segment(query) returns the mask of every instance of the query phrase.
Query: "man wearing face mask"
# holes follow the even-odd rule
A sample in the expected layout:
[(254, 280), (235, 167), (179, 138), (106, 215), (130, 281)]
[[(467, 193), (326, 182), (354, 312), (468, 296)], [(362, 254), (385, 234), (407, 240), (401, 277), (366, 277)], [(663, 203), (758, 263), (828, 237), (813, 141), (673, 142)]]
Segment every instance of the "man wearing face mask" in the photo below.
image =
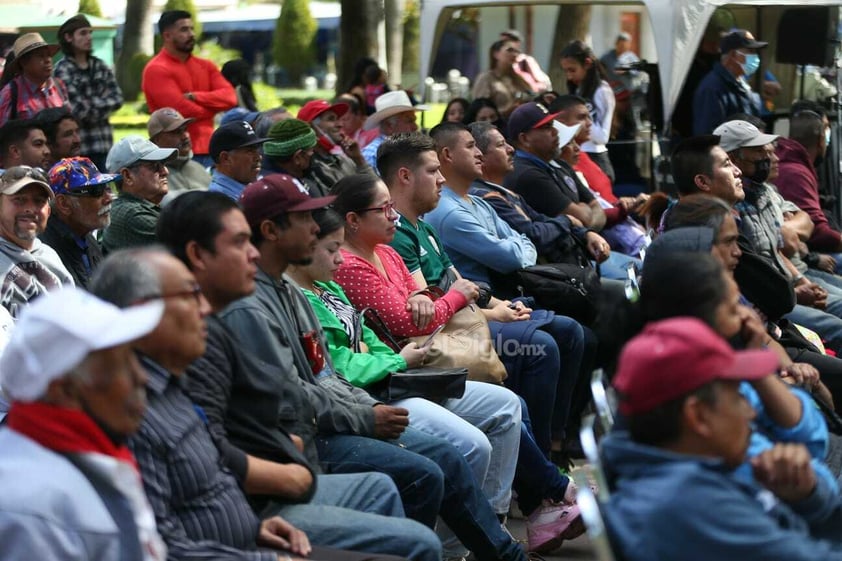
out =
[[(731, 120), (716, 128), (713, 133), (720, 136), (720, 145), (742, 173), (742, 183), (746, 198), (733, 206), (740, 212), (739, 231), (749, 239), (755, 251), (773, 262), (777, 269), (792, 282), (799, 304), (815, 307), (815, 299), (826, 300), (830, 313), (835, 314), (841, 309), (839, 303), (842, 298), (842, 285), (833, 276), (815, 269), (809, 269), (797, 250), (790, 252), (791, 240), (798, 244), (797, 236), (806, 236), (810, 226), (809, 216), (779, 194), (774, 184), (778, 178), (778, 158), (774, 150), (774, 144), (780, 140), (777, 135), (764, 134), (753, 124), (743, 120)], [(801, 318), (804, 323), (809, 323), (809, 319)]]
[(768, 43), (756, 40), (748, 30), (736, 29), (723, 36), (720, 42), (720, 60), (701, 82), (696, 90), (693, 101), (693, 135), (708, 134), (731, 114), (740, 113), (759, 116), (761, 111), (761, 100), (759, 95), (751, 89), (748, 81), (761, 65), (758, 50), (766, 47)]

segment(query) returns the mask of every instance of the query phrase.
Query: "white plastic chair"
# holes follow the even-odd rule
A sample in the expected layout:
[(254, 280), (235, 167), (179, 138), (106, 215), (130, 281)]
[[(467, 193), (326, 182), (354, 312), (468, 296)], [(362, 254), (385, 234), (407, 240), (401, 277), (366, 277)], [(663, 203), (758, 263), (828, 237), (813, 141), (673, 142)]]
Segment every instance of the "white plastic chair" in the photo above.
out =
[(593, 546), (597, 561), (617, 561), (612, 548), (597, 500), (590, 488), (587, 476), (582, 469), (573, 473), (573, 479), (578, 488), (577, 495), (577, 504), (580, 510), (588, 536)]

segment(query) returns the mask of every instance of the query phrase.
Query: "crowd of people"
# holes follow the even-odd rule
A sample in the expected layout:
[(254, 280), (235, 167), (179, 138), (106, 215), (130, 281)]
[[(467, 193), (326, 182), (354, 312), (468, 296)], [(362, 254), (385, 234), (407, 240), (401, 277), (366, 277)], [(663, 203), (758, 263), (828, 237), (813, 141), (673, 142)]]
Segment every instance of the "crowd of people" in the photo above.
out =
[[(832, 558), (839, 553), (842, 423), (833, 410), (842, 389), (842, 232), (821, 212), (814, 163), (826, 153), (828, 120), (821, 107), (801, 102), (794, 107), (789, 139), (767, 134), (749, 106), (719, 119), (709, 133), (683, 140), (671, 157), (680, 198), (618, 197), (606, 144), (611, 136), (615, 89), (590, 47), (576, 40), (561, 55), (570, 93), (556, 94), (533, 58), (522, 53), (520, 34), (508, 30), (491, 49), (491, 69), (475, 83), (483, 97), (449, 106), (443, 122), (422, 133), (410, 92), (388, 89), (384, 73), (371, 60), (359, 66), (360, 81), (334, 100), (310, 100), (294, 116), (282, 109), (258, 112), (242, 63), (222, 69), (192, 54), (196, 38), (188, 12), (166, 11), (157, 22), (163, 46), (142, 73), (149, 110), (148, 136), (130, 135), (113, 144), (107, 117), (123, 103), (110, 70), (91, 54), (90, 23), (80, 14), (59, 29), (59, 47), (30, 32), (15, 41), (11, 78), (0, 92), (0, 268), (0, 405), (0, 550), (4, 559), (296, 559), (525, 560), (554, 550), (586, 531), (570, 470), (593, 368), (607, 367), (620, 394), (619, 423), (602, 445), (613, 498), (602, 507), (622, 559), (716, 558)], [(542, 300), (522, 287), (522, 272), (547, 264), (599, 271), (590, 318)], [(459, 390), (442, 398), (417, 383), (410, 397), (382, 392), (399, 373), (430, 373), (457, 348), (441, 342), (470, 339), (489, 343), (476, 365), (458, 364)], [(527, 540), (518, 542), (505, 527), (513, 501), (526, 520)], [(629, 62), (627, 35), (618, 36), (610, 72)], [(722, 45), (749, 41), (747, 31), (734, 31)], [(739, 516), (709, 516), (716, 506)], [(66, 56), (52, 69), (52, 57), (61, 48)]]

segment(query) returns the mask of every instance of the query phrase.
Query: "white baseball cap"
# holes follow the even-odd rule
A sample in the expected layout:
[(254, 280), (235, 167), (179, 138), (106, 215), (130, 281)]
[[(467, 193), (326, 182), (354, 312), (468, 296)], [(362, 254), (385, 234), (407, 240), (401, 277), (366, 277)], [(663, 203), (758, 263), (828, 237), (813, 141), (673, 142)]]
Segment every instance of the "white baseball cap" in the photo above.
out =
[(718, 126), (712, 133), (720, 137), (720, 147), (727, 153), (731, 152), (740, 148), (755, 147), (764, 146), (778, 139), (778, 135), (766, 134), (762, 132), (754, 125), (746, 121), (738, 120), (732, 120), (724, 123)]
[(556, 120), (553, 120), (553, 125), (558, 133), (558, 145), (560, 149), (565, 147), (577, 134), (581, 127), (580, 123), (570, 126), (568, 126)]
[(63, 376), (79, 365), (91, 352), (109, 348), (139, 339), (157, 327), (164, 310), (164, 301), (156, 300), (142, 305), (121, 309), (78, 288), (70, 287), (48, 293), (38, 298), (22, 311), (8, 343), (0, 356), (0, 385), (9, 398), (19, 401), (33, 401), (43, 396), (50, 382)]

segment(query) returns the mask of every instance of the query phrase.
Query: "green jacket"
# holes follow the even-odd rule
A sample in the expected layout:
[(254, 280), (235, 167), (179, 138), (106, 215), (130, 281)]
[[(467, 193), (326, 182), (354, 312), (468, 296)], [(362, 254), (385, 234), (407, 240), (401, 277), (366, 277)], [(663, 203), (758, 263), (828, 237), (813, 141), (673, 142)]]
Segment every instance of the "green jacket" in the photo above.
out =
[[(340, 321), (314, 292), (302, 288), (324, 330), (327, 346), (336, 370), (355, 386), (364, 387), (382, 379), (392, 372), (405, 370), (407, 365), (404, 359), (379, 339), (372, 329), (364, 325), (361, 340), (368, 346), (368, 352), (354, 352), (350, 347), (350, 341)], [(325, 283), (317, 282), (318, 287), (333, 294), (349, 305), (349, 301), (339, 284), (332, 282)]]

